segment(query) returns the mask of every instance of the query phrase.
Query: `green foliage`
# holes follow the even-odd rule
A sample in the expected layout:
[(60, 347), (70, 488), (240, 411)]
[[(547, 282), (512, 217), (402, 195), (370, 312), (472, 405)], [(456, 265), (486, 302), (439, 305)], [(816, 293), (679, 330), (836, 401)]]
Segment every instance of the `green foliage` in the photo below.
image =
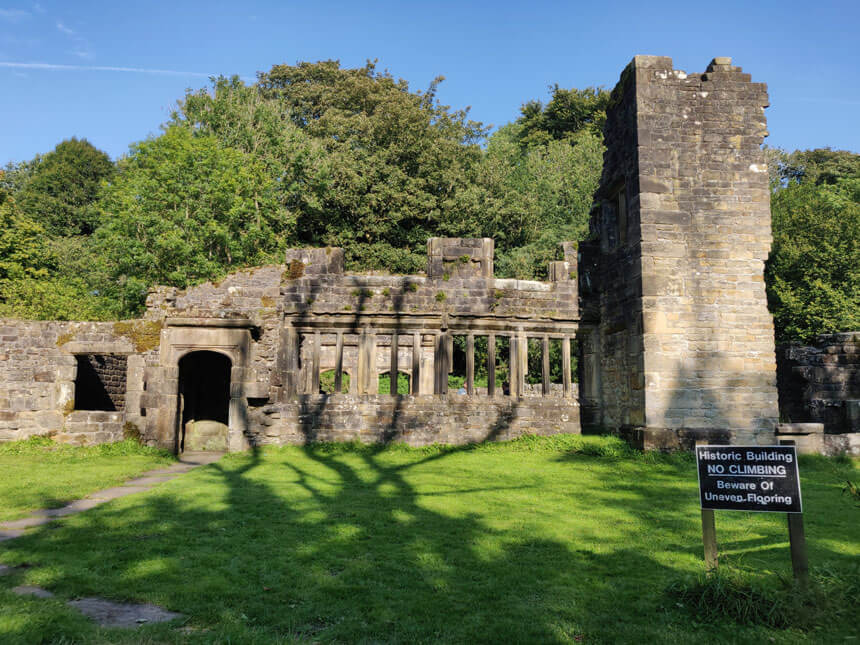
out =
[(834, 185), (842, 179), (860, 177), (860, 155), (847, 151), (833, 150), (827, 148), (808, 150), (799, 150), (789, 154), (783, 153), (778, 161), (777, 169), (781, 178), (787, 183), (797, 183), (821, 185)]
[(525, 147), (521, 144), (524, 127), (520, 122), (500, 128), (490, 139), (477, 183), (486, 191), (487, 228), (485, 234), (496, 237), (498, 251), (496, 265), (499, 275), (522, 278), (546, 278), (548, 262), (557, 258), (558, 244), (563, 241), (583, 239), (588, 229), (588, 219), (594, 193), (598, 187), (604, 149), (601, 137), (585, 129), (558, 140), (550, 138), (543, 144)]
[(809, 586), (802, 588), (787, 582), (778, 587), (763, 583), (735, 567), (723, 566), (711, 574), (674, 581), (667, 589), (668, 595), (698, 620), (713, 623), (729, 619), (741, 625), (760, 625), (777, 629), (795, 628), (809, 630), (835, 622), (849, 624), (856, 619), (855, 603), (860, 591), (860, 570), (856, 566), (848, 569), (824, 566), (812, 568)]
[(466, 111), (452, 111), (435, 100), (436, 87), (442, 79), (436, 79), (426, 92), (411, 92), (407, 83), (377, 70), (372, 62), (359, 69), (343, 69), (337, 61), (276, 66), (260, 76), (256, 87), (247, 88), (237, 79), (218, 79), (212, 92), (188, 94), (174, 117), (174, 123), (187, 123), (204, 134), (212, 134), (224, 145), (234, 146), (262, 160), (270, 175), (278, 178), (278, 199), (295, 219), (293, 244), (343, 246), (348, 268), (382, 268), (397, 272), (413, 272), (423, 269), (426, 239), (433, 235), (478, 232), (478, 213), (462, 213), (455, 195), (468, 187), (471, 171), (482, 155), (477, 143), (485, 136), (484, 126), (467, 119)]
[(114, 176), (115, 168), (107, 154), (97, 149), (85, 139), (72, 138), (59, 143), (55, 149), (31, 162), (27, 174), (19, 193), (19, 200), (21, 211), (53, 235), (67, 236), (72, 235), (91, 234), (98, 224), (98, 214), (92, 207), (100, 192), (102, 183)]
[(575, 88), (565, 89), (556, 84), (550, 87), (552, 97), (546, 105), (539, 101), (532, 100), (523, 105), (521, 111), (522, 115), (518, 122), (522, 127), (518, 137), (522, 145), (528, 148), (547, 145), (551, 141), (564, 139), (575, 133), (587, 131), (594, 136), (602, 139), (603, 130), (610, 93), (601, 88), (589, 87), (581, 90)]
[[(397, 372), (397, 395), (408, 395), (410, 392), (409, 377), (405, 374), (401, 372)], [(385, 373), (378, 376), (378, 392), (382, 394), (386, 394), (390, 393), (390, 373)]]
[[(334, 381), (334, 370), (327, 370), (320, 373), (320, 392), (322, 393), (331, 394), (335, 392)], [(342, 373), (341, 392), (345, 393), (349, 392), (350, 384), (350, 375), (346, 373)]]
[[(54, 260), (45, 248), (45, 230), (20, 212), (13, 197), (8, 196), (0, 202), (0, 289), (5, 281), (26, 278), (45, 278)], [(0, 299), (5, 299), (1, 290)]]
[(54, 276), (43, 279), (19, 279), (0, 283), (0, 316), (13, 318), (51, 320), (108, 320), (115, 319), (124, 313), (114, 300), (96, 295), (89, 284), (82, 278), (70, 276)]
[(838, 179), (835, 184), (793, 183), (775, 193), (771, 204), (774, 240), (772, 251), (766, 267), (766, 277), (770, 309), (774, 316), (777, 338), (782, 341), (792, 340), (809, 341), (817, 334), (860, 328), (860, 177)]
[(221, 146), (213, 136), (196, 136), (187, 128), (172, 126), (162, 136), (144, 141), (133, 147), (130, 156), (120, 162), (120, 171), (111, 185), (107, 187), (98, 205), (104, 222), (96, 234), (96, 246), (109, 268), (113, 291), (126, 302), (127, 309), (134, 310), (142, 306), (147, 286), (157, 284), (181, 287), (205, 280), (216, 279), (232, 269), (265, 262), (272, 251), (281, 247), (285, 221), (275, 199), (276, 182), (266, 175), (262, 162), (238, 150)]

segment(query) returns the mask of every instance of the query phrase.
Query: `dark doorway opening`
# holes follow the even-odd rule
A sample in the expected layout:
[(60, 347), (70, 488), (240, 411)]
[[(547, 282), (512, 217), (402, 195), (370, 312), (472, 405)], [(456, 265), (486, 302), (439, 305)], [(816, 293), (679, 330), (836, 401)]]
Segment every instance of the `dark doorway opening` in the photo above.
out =
[(179, 362), (179, 388), (180, 424), (177, 437), (177, 451), (212, 450), (223, 451), (227, 450), (227, 438), (229, 418), (230, 378), (232, 364), (229, 358), (219, 353), (208, 351), (197, 351), (186, 355)]

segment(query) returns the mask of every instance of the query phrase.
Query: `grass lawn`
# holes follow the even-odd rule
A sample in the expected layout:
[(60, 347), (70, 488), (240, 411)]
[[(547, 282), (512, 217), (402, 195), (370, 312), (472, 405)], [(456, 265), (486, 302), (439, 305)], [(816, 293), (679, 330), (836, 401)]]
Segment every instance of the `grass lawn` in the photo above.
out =
[(131, 440), (89, 447), (80, 447), (58, 444), (44, 438), (34, 438), (27, 441), (0, 443), (0, 522), (26, 516), (33, 510), (59, 507), (95, 491), (116, 485), (145, 471), (171, 464), (175, 459), (165, 452), (143, 447)]
[[(0, 642), (216, 642), (227, 643), (318, 642), (753, 643), (857, 643), (856, 597), (804, 630), (738, 624), (727, 618), (704, 620), (665, 590), (671, 585), (700, 574), (703, 568), (695, 467), (691, 455), (659, 456), (631, 452), (613, 439), (565, 436), (451, 450), (318, 445), (235, 454), (143, 493), (118, 500), (0, 545), (0, 563), (29, 565), (16, 574), (0, 578)], [(860, 509), (841, 489), (847, 479), (858, 480), (857, 461), (814, 458), (801, 460), (805, 524), (813, 569), (834, 572), (857, 588), (860, 549)], [(717, 533), (724, 561), (747, 580), (777, 589), (791, 574), (785, 514), (717, 513)], [(135, 631), (100, 629), (65, 607), (61, 601), (80, 596), (152, 602), (188, 616), (184, 624), (146, 625)], [(56, 600), (21, 599), (7, 590), (18, 583), (44, 586), (58, 595)]]

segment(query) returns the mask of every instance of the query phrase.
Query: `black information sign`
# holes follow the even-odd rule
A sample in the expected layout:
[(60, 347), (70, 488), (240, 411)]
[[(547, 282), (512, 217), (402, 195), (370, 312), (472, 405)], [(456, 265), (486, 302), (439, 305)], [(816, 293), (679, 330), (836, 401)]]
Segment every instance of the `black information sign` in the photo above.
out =
[(696, 446), (696, 454), (701, 504), (701, 509), (798, 513), (802, 512), (799, 478), (795, 446)]

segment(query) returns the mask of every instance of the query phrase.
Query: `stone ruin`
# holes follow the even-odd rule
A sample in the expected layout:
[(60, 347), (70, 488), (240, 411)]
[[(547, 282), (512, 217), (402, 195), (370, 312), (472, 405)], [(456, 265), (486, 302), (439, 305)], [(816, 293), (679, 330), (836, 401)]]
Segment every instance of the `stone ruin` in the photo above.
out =
[[(290, 249), (282, 264), (235, 272), (221, 281), (185, 289), (159, 288), (150, 293), (144, 319), (113, 323), (0, 321), (0, 441), (52, 433), (57, 440), (81, 443), (111, 441), (130, 435), (171, 450), (202, 449), (241, 450), (253, 445), (352, 440), (452, 444), (586, 430), (620, 433), (644, 448), (684, 448), (698, 441), (772, 444), (779, 417), (772, 318), (766, 308), (763, 269), (771, 244), (768, 180), (761, 144), (766, 133), (767, 90), (724, 58), (715, 58), (703, 75), (675, 71), (670, 58), (637, 55), (622, 74), (607, 111), (605, 163), (586, 243), (564, 243), (545, 283), (493, 277), (493, 239), (434, 238), (428, 241), (426, 276), (346, 274), (341, 248)], [(465, 361), (463, 391), (448, 391), (456, 336)], [(539, 385), (527, 385), (529, 338), (541, 348)], [(475, 345), (486, 346), (487, 387), (476, 387)], [(550, 382), (550, 347), (560, 348), (562, 382)], [(510, 370), (501, 383), (495, 371), (502, 350)], [(389, 374), (389, 392), (378, 392), (379, 375)], [(408, 394), (397, 394), (398, 381), (408, 382)]]
[[(187, 449), (242, 450), (251, 445), (298, 443), (314, 440), (402, 441), (415, 445), (471, 442), (536, 433), (579, 432), (579, 402), (569, 366), (579, 324), (575, 250), (569, 244), (567, 259), (552, 263), (552, 282), (495, 279), (492, 274), (494, 249), (493, 239), (429, 239), (427, 276), (353, 275), (344, 273), (342, 248), (288, 250), (284, 264), (237, 272), (217, 284), (208, 283), (182, 291), (162, 287), (150, 293), (144, 320), (115, 323), (3, 322), (0, 328), (7, 354), (0, 379), (3, 389), (0, 437), (10, 439), (54, 431), (59, 440), (83, 443), (115, 440), (132, 431), (148, 443), (179, 451)], [(463, 336), (466, 350), (464, 393), (448, 391), (455, 336)], [(538, 338), (543, 350), (541, 387), (526, 387), (527, 341)], [(487, 343), (487, 386), (480, 391), (475, 386), (475, 343), (480, 338)], [(560, 342), (565, 379), (555, 388), (549, 379), (549, 343)], [(405, 374), (410, 394), (398, 396), (396, 377), (386, 392), (378, 392), (379, 374)], [(508, 381), (496, 378), (497, 339), (507, 345)], [(321, 377), (331, 375), (331, 392), (321, 393)], [(121, 383), (116, 377), (116, 365), (126, 365)]]

